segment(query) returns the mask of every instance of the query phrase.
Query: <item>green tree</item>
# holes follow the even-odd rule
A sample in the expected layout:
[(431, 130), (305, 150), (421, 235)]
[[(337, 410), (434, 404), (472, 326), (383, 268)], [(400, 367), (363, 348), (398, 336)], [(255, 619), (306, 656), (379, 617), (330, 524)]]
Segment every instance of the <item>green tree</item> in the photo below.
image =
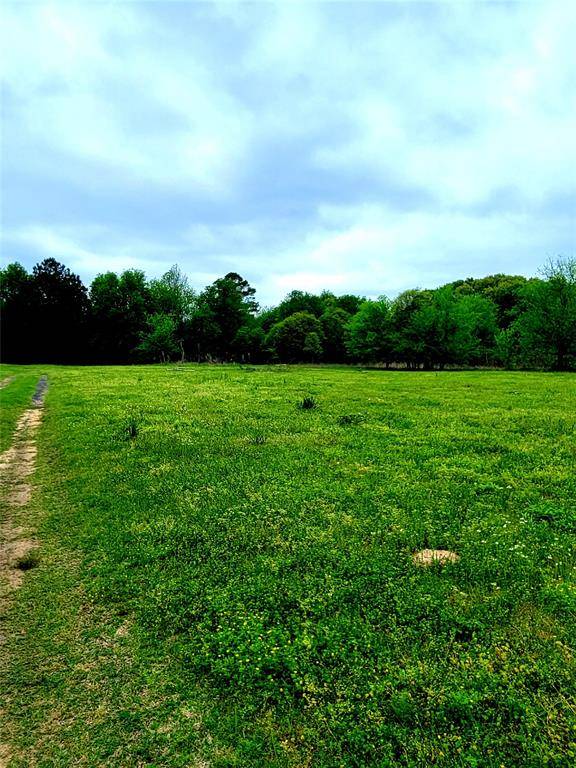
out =
[(267, 334), (266, 344), (279, 359), (286, 362), (296, 362), (304, 360), (319, 360), (322, 354), (322, 348), (323, 332), (320, 320), (309, 312), (297, 312), (274, 325)]
[(323, 346), (325, 360), (332, 362), (337, 362), (344, 361), (347, 356), (347, 352), (345, 343), (347, 326), (351, 319), (351, 315), (336, 304), (333, 304), (325, 310), (320, 319), (324, 336)]
[[(184, 345), (186, 334), (189, 329), (188, 324), (196, 305), (196, 295), (194, 291), (189, 285), (187, 277), (181, 272), (176, 264), (160, 278), (150, 281), (150, 288), (152, 315), (168, 316), (173, 320), (174, 328), (172, 334), (181, 357), (185, 357)], [(156, 327), (159, 321), (148, 319), (149, 327)], [(170, 353), (169, 357), (173, 357), (175, 353)]]
[(357, 312), (365, 299), (355, 295), (349, 294), (346, 294), (336, 297), (336, 305), (341, 309), (348, 313), (351, 316)]
[(87, 291), (79, 276), (73, 273), (64, 265), (51, 257), (34, 266), (31, 281), (31, 316), (34, 332), (31, 342), (33, 346), (33, 358), (39, 361), (69, 363), (84, 360), (88, 357), (87, 336), (87, 324), (89, 305)]
[(112, 272), (99, 275), (93, 281), (90, 290), (92, 309), (91, 325), (94, 350), (98, 359), (107, 362), (126, 362), (138, 356), (137, 348), (148, 329), (148, 319), (152, 312), (152, 297), (144, 272), (137, 270), (127, 270), (119, 276)]
[(241, 362), (262, 362), (266, 356), (265, 349), (265, 332), (255, 318), (239, 328), (233, 343), (234, 353), (234, 357)]
[(413, 289), (402, 292), (392, 303), (391, 309), (392, 336), (396, 359), (400, 362), (404, 362), (409, 368), (419, 367), (422, 361), (422, 351), (417, 329), (412, 321), (413, 316), (430, 298), (431, 292)]
[(408, 358), (428, 369), (436, 367), (442, 368), (449, 364), (463, 365), (472, 364), (487, 364), (492, 361), (497, 329), (497, 309), (493, 302), (481, 295), (471, 294), (458, 295), (450, 284), (434, 291), (428, 291), (412, 296), (412, 306), (402, 333), (399, 347), (408, 353)]
[(359, 310), (350, 320), (347, 326), (346, 348), (351, 358), (364, 362), (373, 363), (382, 362), (388, 364), (394, 359), (394, 343), (390, 301), (385, 297), (380, 297), (377, 301), (367, 300), (362, 303)]
[(454, 306), (455, 324), (455, 331), (450, 344), (450, 357), (455, 364), (471, 365), (488, 364), (493, 362), (497, 330), (497, 308), (493, 301), (480, 295), (471, 294), (458, 297)]
[(267, 308), (258, 315), (264, 332), (268, 332), (274, 324), (298, 312), (307, 312), (319, 318), (333, 310), (340, 309), (351, 315), (355, 314), (363, 300), (356, 296), (349, 294), (341, 296), (335, 296), (332, 292), (324, 291), (319, 295), (294, 289), (285, 298), (277, 307)]
[(210, 359), (215, 356), (221, 332), (214, 311), (205, 299), (204, 292), (199, 295), (189, 318), (185, 323), (184, 336), (184, 348), (186, 357), (199, 362)]
[(225, 275), (224, 279), (230, 281), (236, 285), (238, 293), (242, 296), (243, 302), (249, 313), (253, 315), (257, 313), (259, 309), (259, 305), (255, 299), (256, 290), (250, 285), (248, 281), (238, 274), (239, 273), (231, 272)]
[(451, 283), (457, 297), (469, 295), (479, 295), (493, 302), (497, 309), (497, 325), (502, 329), (508, 328), (520, 313), (522, 298), (522, 292), (528, 281), (526, 277), (515, 275), (498, 274), (480, 278), (469, 278)]
[(308, 362), (315, 362), (321, 359), (323, 352), (322, 344), (318, 333), (313, 331), (306, 334), (302, 351), (304, 360)]
[(176, 357), (182, 350), (181, 344), (177, 334), (178, 324), (176, 318), (169, 314), (155, 313), (148, 318), (146, 331), (142, 333), (141, 341), (137, 347), (137, 351), (140, 358), (146, 361), (157, 362), (166, 362)]
[(523, 294), (524, 310), (514, 325), (518, 335), (519, 363), (530, 366), (534, 365), (561, 371), (576, 369), (576, 259), (560, 259), (554, 262), (550, 261), (543, 270), (544, 280), (527, 282)]
[(120, 282), (118, 275), (112, 272), (108, 272), (96, 276), (92, 282), (90, 289), (91, 311), (90, 325), (91, 329), (91, 341), (94, 354), (97, 360), (104, 362), (123, 362), (122, 330), (123, 322)]
[(457, 329), (457, 322), (455, 310), (456, 301), (453, 289), (449, 286), (444, 287), (427, 293), (421, 297), (418, 307), (411, 316), (407, 329), (407, 338), (411, 339), (416, 357), (426, 370), (436, 367), (442, 368), (447, 364), (454, 362), (454, 339)]
[(187, 345), (197, 349), (199, 357), (205, 358), (209, 357), (224, 360), (233, 359), (235, 354), (235, 340), (240, 329), (250, 323), (258, 308), (254, 295), (254, 291), (245, 280), (235, 273), (230, 274), (217, 280), (199, 295), (188, 325), (188, 334)]
[(23, 266), (18, 263), (10, 263), (4, 269), (0, 269), (0, 344), (3, 360), (11, 362), (28, 362), (34, 359), (33, 355), (34, 345), (34, 333), (32, 313), (33, 309), (33, 287), (32, 278)]
[(276, 309), (276, 314), (277, 322), (297, 313), (305, 312), (313, 315), (319, 317), (324, 313), (326, 298), (306, 292), (298, 290), (294, 290), (289, 293)]
[(189, 318), (194, 305), (195, 293), (190, 287), (187, 278), (181, 271), (178, 266), (174, 265), (159, 279), (151, 280), (149, 286), (151, 301), (151, 306), (154, 313), (170, 315), (179, 324)]

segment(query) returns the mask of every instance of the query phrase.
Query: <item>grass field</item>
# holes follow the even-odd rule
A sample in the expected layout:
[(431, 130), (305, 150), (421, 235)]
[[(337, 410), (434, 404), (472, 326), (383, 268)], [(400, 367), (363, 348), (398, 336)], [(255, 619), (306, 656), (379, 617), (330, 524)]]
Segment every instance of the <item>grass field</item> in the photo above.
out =
[[(111, 368), (2, 368), (16, 378), (3, 390), (2, 445), (42, 372), (50, 376), (32, 502), (25, 515), (40, 542), (39, 565), (28, 572), (6, 615), (4, 735), (13, 744), (11, 766), (215, 766), (378, 766), (573, 766), (576, 762), (576, 554), (576, 375), (491, 372), (406, 373), (341, 368), (173, 366)], [(460, 561), (426, 568), (413, 564), (413, 553), (424, 548), (452, 549)], [(309, 396), (317, 408), (296, 407)]]
[(0, 387), (0, 451), (6, 450), (10, 445), (14, 428), (19, 415), (29, 404), (40, 374), (35, 367), (22, 367), (2, 365), (0, 369), (0, 382), (5, 381), (5, 386)]

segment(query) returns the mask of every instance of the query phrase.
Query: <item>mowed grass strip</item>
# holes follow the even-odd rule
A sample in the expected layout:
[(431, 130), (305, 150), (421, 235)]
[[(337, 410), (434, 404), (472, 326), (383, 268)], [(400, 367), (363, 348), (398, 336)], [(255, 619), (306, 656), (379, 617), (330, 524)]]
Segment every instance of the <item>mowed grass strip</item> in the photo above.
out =
[[(410, 373), (286, 366), (252, 368), (186, 365), (154, 367), (53, 369), (40, 445), (39, 506), (45, 562), (28, 574), (9, 624), (26, 639), (10, 641), (15, 670), (8, 704), (13, 738), (30, 765), (397, 766), (570, 766), (576, 758), (575, 669), (573, 650), (576, 622), (574, 535), (576, 531), (575, 426), (576, 376), (514, 373)], [(426, 568), (414, 564), (413, 554), (426, 548), (457, 552), (459, 560)], [(314, 399), (315, 408), (297, 407), (306, 398)]]

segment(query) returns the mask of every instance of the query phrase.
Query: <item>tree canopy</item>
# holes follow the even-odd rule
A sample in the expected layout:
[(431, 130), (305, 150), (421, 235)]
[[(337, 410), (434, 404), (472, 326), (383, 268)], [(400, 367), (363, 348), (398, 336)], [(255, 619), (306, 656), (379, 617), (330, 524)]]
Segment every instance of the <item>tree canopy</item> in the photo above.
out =
[(410, 289), (391, 300), (385, 295), (374, 301), (350, 294), (338, 296), (328, 291), (316, 294), (300, 290), (291, 291), (277, 306), (260, 309), (255, 288), (238, 272), (229, 272), (197, 293), (176, 264), (160, 277), (149, 280), (141, 270), (97, 274), (87, 290), (80, 278), (55, 259), (45, 259), (30, 272), (16, 262), (0, 270), (1, 350), (5, 361), (70, 363), (75, 362), (127, 363), (141, 361), (160, 362), (173, 360), (263, 362), (269, 361), (345, 363), (349, 362), (420, 369), (486, 365), (562, 370), (576, 370), (576, 261), (569, 259), (549, 261), (538, 278), (499, 274), (456, 281), (432, 290)]

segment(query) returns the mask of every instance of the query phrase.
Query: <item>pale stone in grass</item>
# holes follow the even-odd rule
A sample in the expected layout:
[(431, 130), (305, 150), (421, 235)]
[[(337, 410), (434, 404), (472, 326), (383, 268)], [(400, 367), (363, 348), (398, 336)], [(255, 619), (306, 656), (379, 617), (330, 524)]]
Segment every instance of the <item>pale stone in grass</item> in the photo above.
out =
[(440, 549), (425, 549), (413, 554), (413, 561), (416, 565), (423, 566), (429, 566), (436, 563), (444, 564), (448, 562), (454, 563), (460, 559), (458, 555), (452, 551)]

